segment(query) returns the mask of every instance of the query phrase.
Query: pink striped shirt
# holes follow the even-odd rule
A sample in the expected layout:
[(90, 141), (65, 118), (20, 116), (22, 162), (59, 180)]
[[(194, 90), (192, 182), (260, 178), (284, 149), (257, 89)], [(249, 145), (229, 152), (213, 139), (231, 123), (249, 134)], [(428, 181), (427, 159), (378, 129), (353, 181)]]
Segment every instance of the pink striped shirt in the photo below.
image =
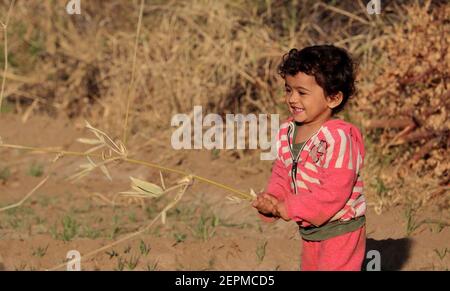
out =
[(318, 131), (306, 141), (298, 157), (293, 157), (291, 145), (293, 144), (293, 134), (295, 124), (292, 117), (281, 125), (277, 137), (277, 158), (274, 163), (271, 176), (266, 191), (285, 202), (288, 216), (303, 227), (312, 225), (320, 226), (328, 222), (338, 220), (345, 221), (365, 215), (366, 204), (363, 192), (363, 181), (360, 174), (363, 164), (365, 152), (362, 136), (358, 128), (352, 124), (338, 119), (331, 119), (325, 122)]

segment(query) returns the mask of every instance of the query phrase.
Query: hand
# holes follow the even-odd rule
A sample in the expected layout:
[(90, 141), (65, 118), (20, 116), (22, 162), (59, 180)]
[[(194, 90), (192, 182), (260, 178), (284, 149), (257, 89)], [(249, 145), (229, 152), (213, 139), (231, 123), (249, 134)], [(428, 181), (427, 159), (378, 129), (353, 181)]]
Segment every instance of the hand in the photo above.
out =
[(275, 213), (275, 208), (278, 202), (277, 198), (267, 193), (260, 193), (257, 197), (252, 203), (252, 206), (256, 208), (261, 214), (268, 215), (274, 215)]
[(288, 217), (285, 203), (280, 201), (275, 205), (275, 209), (274, 215), (281, 218), (286, 221), (292, 220)]

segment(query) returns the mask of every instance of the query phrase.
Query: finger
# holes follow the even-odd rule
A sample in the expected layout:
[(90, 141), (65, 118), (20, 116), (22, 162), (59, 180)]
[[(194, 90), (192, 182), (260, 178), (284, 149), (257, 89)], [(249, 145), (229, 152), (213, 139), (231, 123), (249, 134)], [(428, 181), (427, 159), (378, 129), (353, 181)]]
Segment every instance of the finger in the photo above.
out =
[(270, 201), (271, 199), (271, 195), (270, 195), (266, 193), (263, 195), (264, 199), (265, 199)]
[(264, 195), (262, 199), (264, 199), (266, 201), (271, 202), (272, 199), (271, 199), (270, 195)]
[(268, 199), (262, 198), (261, 198), (260, 202), (259, 202), (261, 206), (267, 207), (268, 206), (271, 204), (270, 201), (266, 200)]
[(258, 202), (259, 206), (262, 207), (266, 208), (268, 205), (268, 203), (266, 199), (260, 199)]
[(278, 199), (277, 198), (270, 194), (265, 194), (264, 197), (266, 199), (270, 201), (270, 202), (274, 204), (278, 203)]
[(269, 202), (266, 204), (266, 208), (268, 212), (269, 210), (272, 214), (275, 210), (275, 208), (273, 204)]

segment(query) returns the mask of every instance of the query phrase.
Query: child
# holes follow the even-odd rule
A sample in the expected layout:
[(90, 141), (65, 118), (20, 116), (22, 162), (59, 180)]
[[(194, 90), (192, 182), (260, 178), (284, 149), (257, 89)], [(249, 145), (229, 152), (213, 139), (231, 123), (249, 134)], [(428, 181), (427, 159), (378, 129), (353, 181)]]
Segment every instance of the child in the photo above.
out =
[(361, 270), (365, 252), (365, 215), (366, 203), (362, 193), (363, 182), (360, 174), (365, 154), (362, 137), (358, 128), (347, 122), (332, 117), (342, 109), (354, 91), (355, 73), (352, 59), (345, 50), (331, 45), (321, 45), (303, 48), (302, 50), (292, 49), (285, 55), (279, 68), (279, 74), (285, 79), (286, 102), (292, 116), (280, 126), (277, 138), (277, 155), (266, 192), (259, 194), (253, 205), (267, 222), (281, 218), (287, 221), (293, 220), (299, 225), (303, 248), (301, 263), (301, 270)]

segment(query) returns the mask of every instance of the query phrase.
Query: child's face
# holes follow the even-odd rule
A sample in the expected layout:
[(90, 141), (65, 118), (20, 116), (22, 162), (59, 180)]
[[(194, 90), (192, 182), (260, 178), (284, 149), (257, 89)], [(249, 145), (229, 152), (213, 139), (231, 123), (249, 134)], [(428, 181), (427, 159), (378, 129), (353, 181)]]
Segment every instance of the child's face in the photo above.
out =
[(323, 89), (316, 82), (315, 77), (306, 74), (301, 71), (294, 76), (288, 75), (285, 78), (285, 82), (286, 102), (295, 121), (303, 123), (313, 123), (327, 120), (331, 115), (331, 110), (333, 106), (325, 96)]

